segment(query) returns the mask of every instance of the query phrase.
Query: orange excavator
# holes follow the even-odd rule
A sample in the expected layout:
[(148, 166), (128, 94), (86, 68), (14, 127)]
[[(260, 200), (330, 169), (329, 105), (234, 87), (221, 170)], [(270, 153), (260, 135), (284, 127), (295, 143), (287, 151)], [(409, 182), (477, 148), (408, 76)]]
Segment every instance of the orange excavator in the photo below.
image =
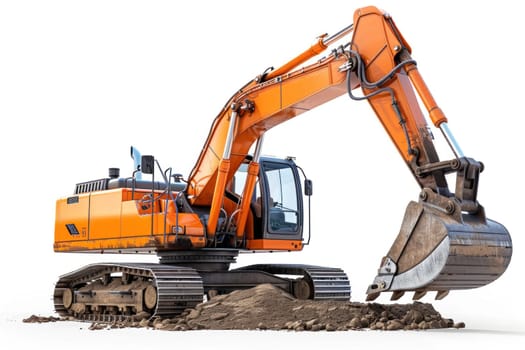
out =
[[(367, 290), (367, 300), (373, 300), (383, 292), (391, 292), (393, 301), (410, 291), (416, 300), (433, 290), (439, 300), (453, 290), (484, 286), (503, 274), (511, 260), (512, 246), (510, 235), (504, 226), (487, 218), (484, 209), (476, 199), (482, 163), (464, 156), (448, 127), (447, 118), (436, 103), (419, 72), (409, 46), (389, 15), (372, 6), (355, 10), (353, 23), (332, 36), (323, 35), (308, 49), (277, 69), (268, 69), (237, 91), (228, 101), (215, 119), (200, 155), (188, 178), (161, 167), (156, 158), (131, 148), (135, 171), (127, 177), (120, 177), (119, 168), (110, 168), (109, 177), (77, 184), (74, 194), (57, 200), (54, 247), (55, 252), (148, 253), (159, 255), (159, 263), (100, 263), (88, 265), (59, 277), (54, 289), (54, 303), (57, 313), (83, 320), (109, 321), (128, 318), (176, 315), (211, 296), (266, 283), (282, 288), (298, 298), (350, 300), (351, 288), (347, 274), (340, 268), (297, 264), (260, 264), (230, 269), (240, 252), (300, 251), (310, 241), (302, 233), (310, 214), (302, 200), (312, 194), (312, 183), (292, 159), (262, 158), (263, 137), (267, 130), (344, 94), (355, 100), (367, 100), (421, 188), (418, 201), (409, 202), (398, 236), (380, 264), (377, 275)], [(449, 160), (439, 160), (433, 135), (419, 104), (428, 110), (428, 119), (442, 134), (454, 156)], [(456, 176), (455, 192), (449, 189), (446, 175)], [(321, 56), (332, 45), (329, 55)]]

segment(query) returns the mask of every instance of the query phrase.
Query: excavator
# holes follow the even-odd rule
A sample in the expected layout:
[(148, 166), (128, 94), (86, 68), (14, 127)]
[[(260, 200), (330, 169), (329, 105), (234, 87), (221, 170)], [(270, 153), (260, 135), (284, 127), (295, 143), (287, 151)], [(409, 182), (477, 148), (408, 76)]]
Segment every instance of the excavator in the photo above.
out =
[[(329, 300), (350, 300), (351, 290), (348, 276), (341, 268), (298, 264), (258, 264), (230, 269), (241, 252), (298, 252), (309, 243), (309, 235), (302, 235), (311, 214), (305, 208), (312, 191), (312, 182), (292, 158), (281, 159), (261, 156), (265, 131), (345, 94), (353, 100), (367, 100), (421, 189), (418, 198), (408, 204), (399, 232), (390, 249), (380, 262), (377, 275), (367, 289), (367, 301), (374, 301), (381, 293), (389, 292), (393, 301), (410, 291), (416, 301), (429, 292), (436, 292), (435, 299), (443, 299), (451, 290), (468, 289), (484, 286), (500, 277), (509, 265), (512, 253), (512, 237), (503, 225), (487, 218), (483, 207), (477, 200), (479, 177), (484, 168), (482, 163), (464, 155), (449, 128), (447, 118), (436, 102), (419, 72), (410, 47), (388, 14), (372, 5), (355, 10), (352, 24), (333, 35), (323, 34), (307, 49), (277, 69), (269, 68), (244, 85), (229, 99), (214, 120), (198, 159), (188, 177), (163, 168), (153, 155), (141, 155), (137, 148), (130, 147), (135, 169), (128, 177), (120, 177), (120, 168), (110, 168), (108, 177), (76, 184), (75, 193), (56, 200), (54, 251), (76, 253), (157, 254), (159, 263), (98, 263), (88, 265), (58, 277), (53, 294), (55, 310), (60, 315), (91, 321), (109, 321), (142, 317), (162, 317), (175, 316), (213, 296), (268, 283), (288, 292), (298, 299)], [(451, 160), (440, 160), (430, 124), (439, 131), (453, 155)], [(448, 185), (451, 175), (456, 183), (452, 191)]]

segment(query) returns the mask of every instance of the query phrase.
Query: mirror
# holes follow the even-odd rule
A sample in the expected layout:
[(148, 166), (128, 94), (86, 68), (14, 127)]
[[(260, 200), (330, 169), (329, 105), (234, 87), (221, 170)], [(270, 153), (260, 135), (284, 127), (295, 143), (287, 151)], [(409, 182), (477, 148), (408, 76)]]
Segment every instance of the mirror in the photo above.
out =
[(154, 170), (154, 157), (150, 155), (143, 155), (141, 158), (141, 169), (142, 173), (147, 174), (153, 174)]
[(304, 194), (307, 196), (311, 196), (313, 193), (313, 184), (312, 180), (308, 179), (305, 179), (304, 182)]

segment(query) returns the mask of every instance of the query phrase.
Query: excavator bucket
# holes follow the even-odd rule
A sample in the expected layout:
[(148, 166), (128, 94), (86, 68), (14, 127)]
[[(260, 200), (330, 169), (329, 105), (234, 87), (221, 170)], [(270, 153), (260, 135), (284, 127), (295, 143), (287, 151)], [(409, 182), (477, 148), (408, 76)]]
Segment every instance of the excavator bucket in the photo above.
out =
[(429, 291), (436, 291), (436, 299), (443, 299), (451, 290), (475, 288), (486, 285), (503, 274), (510, 262), (512, 253), (512, 243), (509, 233), (503, 225), (486, 218), (482, 206), (475, 214), (462, 212), (459, 205), (455, 200), (441, 198), (433, 201), (424, 199), (417, 202), (410, 202), (407, 208), (400, 232), (386, 256), (382, 259), (378, 274), (367, 290), (367, 301), (375, 300), (382, 292), (393, 292), (391, 299), (396, 301), (406, 292), (414, 292), (413, 300), (418, 300)]

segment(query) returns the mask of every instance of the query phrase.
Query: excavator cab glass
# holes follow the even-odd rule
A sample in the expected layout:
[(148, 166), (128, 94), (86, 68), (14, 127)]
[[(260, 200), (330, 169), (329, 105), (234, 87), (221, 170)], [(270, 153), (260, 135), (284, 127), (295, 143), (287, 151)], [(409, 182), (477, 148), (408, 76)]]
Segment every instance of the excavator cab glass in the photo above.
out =
[(273, 234), (278, 233), (286, 234), (289, 233), (296, 233), (298, 228), (298, 222), (300, 218), (298, 207), (299, 198), (294, 174), (290, 166), (278, 163), (266, 162), (263, 167), (267, 188), (267, 209), (266, 214), (268, 219), (267, 222), (269, 232)]
[[(254, 192), (251, 205), (254, 218), (254, 226), (255, 238), (262, 239), (293, 239), (301, 240), (303, 229), (303, 209), (302, 188), (297, 168), (292, 159), (260, 158), (260, 167), (258, 179)], [(236, 193), (241, 193), (244, 182), (247, 167), (243, 164), (236, 173), (234, 185)]]

